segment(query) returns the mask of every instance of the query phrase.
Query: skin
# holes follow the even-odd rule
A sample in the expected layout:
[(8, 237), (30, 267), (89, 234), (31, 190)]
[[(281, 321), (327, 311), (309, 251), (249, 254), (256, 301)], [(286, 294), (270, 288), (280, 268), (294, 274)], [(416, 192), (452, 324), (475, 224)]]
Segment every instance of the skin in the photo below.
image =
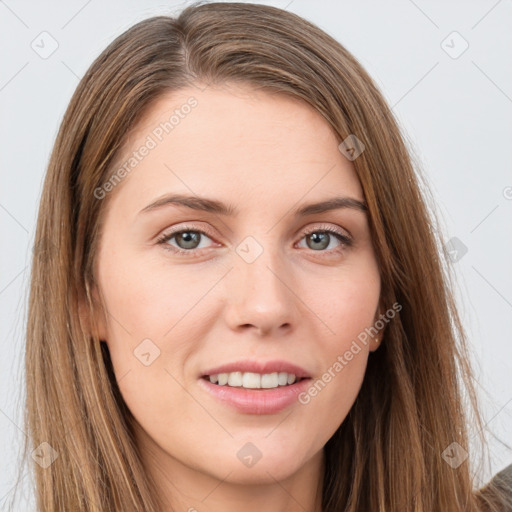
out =
[[(99, 338), (107, 342), (122, 395), (136, 420), (135, 431), (146, 469), (159, 486), (167, 509), (232, 512), (320, 510), (324, 445), (342, 423), (357, 397), (365, 371), (369, 352), (379, 346), (373, 339), (306, 405), (297, 402), (277, 414), (260, 415), (240, 413), (206, 393), (197, 382), (203, 370), (240, 359), (283, 359), (304, 367), (315, 380), (323, 374), (379, 314), (380, 276), (365, 212), (344, 208), (296, 219), (291, 212), (296, 207), (341, 195), (363, 200), (363, 192), (352, 163), (337, 150), (340, 140), (320, 114), (297, 99), (240, 85), (201, 89), (192, 87), (168, 94), (155, 102), (127, 141), (122, 154), (127, 157), (143, 144), (150, 132), (193, 95), (199, 104), (110, 192), (96, 265), (95, 298), (104, 306), (95, 319)], [(162, 195), (173, 192), (216, 199), (240, 209), (236, 218), (170, 205), (144, 213), (138, 212)], [(157, 244), (157, 237), (186, 225), (192, 230), (208, 230), (194, 250), (175, 237), (164, 244)], [(328, 236), (328, 248), (312, 242), (305, 228), (336, 228), (353, 239), (353, 245), (347, 248), (333, 235)], [(248, 235), (255, 239), (264, 252), (250, 265), (235, 250)], [(133, 353), (145, 338), (161, 352), (147, 367)], [(241, 463), (236, 453), (249, 441), (263, 454), (252, 468)], [(165, 246), (190, 251), (183, 256), (166, 250)]]

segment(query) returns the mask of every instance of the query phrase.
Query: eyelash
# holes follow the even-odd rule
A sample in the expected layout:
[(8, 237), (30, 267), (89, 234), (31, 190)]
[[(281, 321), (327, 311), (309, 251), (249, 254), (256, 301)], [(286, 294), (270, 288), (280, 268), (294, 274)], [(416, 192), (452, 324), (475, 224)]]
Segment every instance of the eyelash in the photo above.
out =
[[(194, 256), (193, 252), (201, 251), (201, 249), (194, 249), (186, 250), (170, 246), (167, 242), (177, 235), (186, 232), (190, 232), (199, 233), (211, 239), (214, 237), (206, 230), (198, 229), (192, 226), (184, 226), (180, 229), (169, 233), (165, 233), (158, 238), (157, 243), (163, 246), (164, 249), (174, 254), (183, 255), (190, 257)], [(350, 237), (330, 226), (322, 226), (308, 229), (303, 234), (301, 239), (313, 233), (328, 233), (335, 236), (341, 244), (337, 249), (317, 251), (311, 251), (321, 253), (340, 253), (345, 249), (352, 246), (353, 241)]]

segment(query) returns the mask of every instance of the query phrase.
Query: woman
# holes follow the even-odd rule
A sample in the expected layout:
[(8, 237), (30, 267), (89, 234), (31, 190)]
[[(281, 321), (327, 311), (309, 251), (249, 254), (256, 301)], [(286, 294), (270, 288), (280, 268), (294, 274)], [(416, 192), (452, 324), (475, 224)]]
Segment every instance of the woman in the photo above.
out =
[(39, 212), (32, 277), (26, 354), (27, 422), (36, 477), (38, 510), (116, 511), (225, 510), (404, 511), (460, 511), (505, 510), (507, 496), (496, 484), (479, 493), (473, 487), (471, 465), (478, 459), (469, 446), (468, 405), (483, 442), (483, 423), (477, 409), (464, 335), (439, 253), (440, 243), (403, 139), (386, 103), (365, 70), (339, 43), (300, 17), (274, 7), (236, 3), (213, 3), (188, 7), (175, 19), (163, 16), (144, 20), (122, 34), (97, 58), (80, 83), (65, 114), (50, 161)]

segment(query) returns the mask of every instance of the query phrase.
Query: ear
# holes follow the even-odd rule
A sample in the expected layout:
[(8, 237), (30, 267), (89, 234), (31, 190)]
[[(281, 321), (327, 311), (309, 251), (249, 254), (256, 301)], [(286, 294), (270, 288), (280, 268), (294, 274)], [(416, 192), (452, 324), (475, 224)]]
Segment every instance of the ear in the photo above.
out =
[[(382, 329), (379, 329), (376, 335), (372, 337), (370, 344), (370, 352), (374, 352), (378, 349), (382, 342), (384, 334), (386, 328), (386, 324)], [(377, 328), (376, 325), (380, 319), (379, 326), (382, 322), (382, 317), (385, 311), (384, 304), (379, 300), (379, 305), (375, 314), (373, 322), (373, 326)]]
[[(94, 284), (90, 289), (87, 283), (86, 285), (86, 293), (81, 296), (79, 302), (79, 313), (82, 324), (87, 331), (92, 336), (104, 342), (107, 338), (107, 325), (105, 312), (99, 291)], [(92, 302), (92, 311), (90, 305)]]

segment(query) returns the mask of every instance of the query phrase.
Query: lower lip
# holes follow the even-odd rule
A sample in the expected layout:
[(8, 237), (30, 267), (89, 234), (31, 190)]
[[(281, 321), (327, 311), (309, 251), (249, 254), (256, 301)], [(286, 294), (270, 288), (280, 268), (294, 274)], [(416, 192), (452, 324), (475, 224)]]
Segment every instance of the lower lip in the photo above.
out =
[(270, 389), (248, 389), (240, 387), (230, 387), (226, 385), (221, 386), (213, 383), (203, 378), (199, 378), (200, 384), (204, 389), (222, 402), (234, 408), (240, 412), (248, 414), (272, 414), (280, 412), (298, 401), (297, 395), (305, 391), (310, 384), (311, 378), (304, 379), (291, 385)]

